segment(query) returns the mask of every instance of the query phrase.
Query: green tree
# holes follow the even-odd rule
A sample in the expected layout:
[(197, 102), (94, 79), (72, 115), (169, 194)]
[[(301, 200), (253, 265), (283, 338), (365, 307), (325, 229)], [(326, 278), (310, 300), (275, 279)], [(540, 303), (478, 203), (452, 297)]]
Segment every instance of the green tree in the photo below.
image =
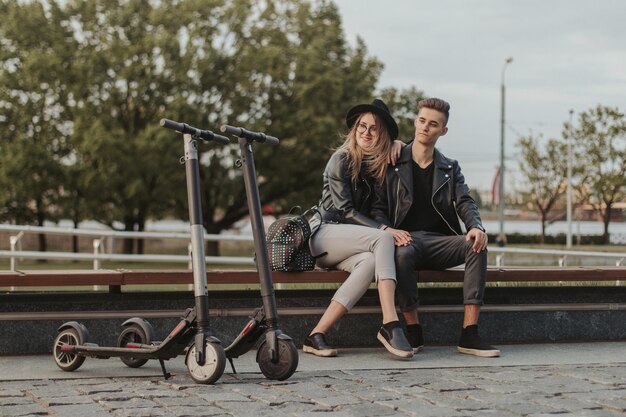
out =
[(541, 228), (540, 243), (544, 244), (546, 225), (550, 222), (549, 215), (554, 208), (556, 203), (565, 191), (567, 162), (563, 157), (566, 153), (566, 145), (561, 141), (550, 139), (545, 145), (544, 150), (540, 147), (541, 137), (537, 138), (529, 135), (519, 139), (518, 146), (521, 152), (519, 166), (528, 187), (527, 191), (530, 199), (529, 203), (533, 209), (537, 211), (540, 217)]
[(381, 98), (386, 102), (388, 106), (399, 126), (399, 139), (408, 142), (414, 139), (415, 135), (415, 127), (414, 123), (419, 107), (419, 101), (426, 98), (423, 92), (414, 87), (410, 87), (401, 91), (393, 87), (389, 87), (382, 90), (380, 94)]
[[(294, 205), (309, 206), (317, 202), (321, 193), (323, 169), (333, 149), (342, 142), (340, 134), (345, 132), (345, 113), (355, 103), (371, 99), (382, 65), (376, 60), (367, 56), (367, 50), (362, 40), (358, 40), (355, 49), (350, 48), (345, 41), (337, 8), (332, 2), (266, 2), (265, 7), (249, 14), (242, 24), (247, 30), (233, 33), (233, 44), (239, 46), (227, 72), (237, 76), (253, 94), (248, 93), (244, 99), (234, 96), (233, 100), (250, 108), (235, 117), (225, 117), (223, 121), (233, 125), (241, 124), (248, 128), (261, 130), (280, 139), (280, 145), (276, 147), (254, 144), (254, 150), (262, 202), (274, 204), (280, 214)], [(212, 158), (203, 181), (204, 195), (205, 227), (211, 233), (227, 228), (247, 214), (247, 206), (240, 172), (232, 170), (232, 160), (237, 157), (238, 147), (231, 158), (221, 159), (230, 162), (230, 174), (226, 176), (215, 171), (218, 161)]]
[[(66, 108), (69, 54), (74, 42), (67, 27), (48, 25), (51, 20), (63, 19), (63, 12), (53, 5), (46, 10), (40, 3), (23, 3), (1, 1), (0, 8), (3, 18), (0, 22), (0, 97), (0, 193), (0, 220), (24, 224), (44, 225), (45, 220), (55, 220), (59, 214), (55, 209), (62, 191), (59, 179), (64, 178), (64, 161), (69, 151), (65, 138), (69, 129)], [(39, 235), (39, 250), (46, 250), (45, 235)]]
[(588, 110), (579, 114), (577, 126), (571, 133), (576, 143), (577, 153), (579, 157), (578, 163), (583, 171), (585, 179), (578, 187), (578, 191), (585, 200), (592, 205), (602, 219), (604, 227), (603, 237), (605, 245), (610, 242), (609, 229), (611, 218), (611, 209), (614, 203), (623, 199), (626, 183), (626, 120), (623, 114), (616, 108), (598, 105), (597, 107)]
[[(0, 121), (1, 136), (20, 140), (19, 145), (3, 139), (1, 175), (3, 208), (0, 215), (18, 222), (33, 222), (37, 213), (22, 209), (36, 207), (49, 218), (71, 218), (76, 225), (87, 217), (126, 231), (144, 230), (146, 221), (172, 215), (187, 219), (184, 169), (177, 163), (182, 151), (182, 139), (172, 132), (159, 128), (158, 121), (163, 117), (214, 130), (225, 123), (262, 131), (282, 139), (278, 148), (254, 144), (262, 202), (275, 204), (280, 212), (295, 204), (312, 205), (319, 199), (324, 165), (345, 132), (344, 113), (356, 103), (371, 100), (383, 64), (369, 55), (361, 38), (352, 49), (345, 40), (337, 6), (329, 1), (272, 0), (260, 3), (250, 0), (55, 0), (24, 2), (0, 0), (3, 14), (0, 85), (0, 103), (4, 111)], [(248, 213), (241, 171), (234, 164), (240, 153), (237, 145), (201, 144), (204, 227), (211, 234), (227, 229)], [(409, 110), (420, 93), (393, 93), (400, 113)], [(42, 154), (36, 157), (37, 167), (23, 165), (29, 154), (28, 141), (38, 140)], [(36, 187), (23, 179), (10, 183), (16, 171), (42, 173)], [(124, 250), (142, 252), (141, 242), (126, 241)]]

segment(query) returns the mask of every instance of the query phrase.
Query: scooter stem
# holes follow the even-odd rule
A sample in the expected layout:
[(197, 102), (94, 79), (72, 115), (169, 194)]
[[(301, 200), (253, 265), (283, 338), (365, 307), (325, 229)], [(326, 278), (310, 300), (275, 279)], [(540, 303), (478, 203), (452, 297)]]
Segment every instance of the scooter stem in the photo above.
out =
[(194, 280), (194, 292), (198, 330), (195, 339), (197, 360), (198, 364), (204, 364), (204, 348), (209, 331), (208, 287), (207, 289), (204, 243), (204, 232), (203, 228), (200, 189), (199, 166), (197, 144), (190, 134), (183, 134), (185, 154), (184, 158), (185, 162), (187, 186), (188, 202), (191, 232), (192, 258), (192, 265)]
[[(273, 285), (268, 258), (267, 246), (264, 225), (262, 220), (260, 198), (257, 183), (256, 173), (251, 143), (247, 139), (239, 137), (238, 141), (240, 148), (243, 167), (244, 180), (253, 235), (254, 245), (256, 251), (256, 257), (257, 269), (260, 276), (261, 294), (267, 326), (269, 330), (277, 329), (277, 309), (275, 301)], [(273, 342), (270, 346), (274, 346)]]

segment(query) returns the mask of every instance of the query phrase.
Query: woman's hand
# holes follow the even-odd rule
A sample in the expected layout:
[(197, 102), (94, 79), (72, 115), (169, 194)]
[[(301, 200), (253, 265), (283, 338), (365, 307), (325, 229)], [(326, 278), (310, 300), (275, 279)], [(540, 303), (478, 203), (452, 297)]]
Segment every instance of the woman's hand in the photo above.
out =
[(394, 140), (392, 143), (390, 153), (388, 159), (388, 163), (389, 163), (395, 166), (396, 161), (400, 158), (401, 151), (406, 145), (405, 143), (399, 140)]
[(405, 246), (409, 245), (412, 241), (412, 238), (409, 232), (403, 230), (391, 228), (392, 227), (387, 227), (385, 230), (389, 232), (393, 235), (395, 244), (397, 246)]

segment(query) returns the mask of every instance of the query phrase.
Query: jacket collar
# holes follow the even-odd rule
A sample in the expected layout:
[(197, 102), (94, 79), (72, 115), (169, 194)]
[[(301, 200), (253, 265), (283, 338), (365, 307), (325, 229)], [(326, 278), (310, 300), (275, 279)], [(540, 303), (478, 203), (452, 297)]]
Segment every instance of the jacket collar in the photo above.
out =
[(453, 161), (442, 154), (439, 150), (435, 148), (434, 153), (434, 158), (435, 166), (439, 169), (447, 170), (452, 169), (453, 163), (455, 161)]
[(397, 164), (402, 163), (407, 163), (412, 161), (412, 149), (414, 141), (410, 141), (401, 151), (401, 153), (399, 158), (396, 162)]
[(439, 151), (435, 148), (434, 152), (434, 156), (435, 170), (433, 177), (433, 189), (432, 191), (433, 195), (439, 190), (442, 185), (451, 179), (453, 163), (453, 161), (446, 157)]
[[(451, 169), (454, 161), (448, 158), (444, 155), (436, 148), (434, 150), (434, 158), (435, 166), (440, 169)], [(397, 163), (406, 163), (412, 161), (412, 148), (415, 141), (410, 141), (401, 151), (400, 157), (397, 161)]]

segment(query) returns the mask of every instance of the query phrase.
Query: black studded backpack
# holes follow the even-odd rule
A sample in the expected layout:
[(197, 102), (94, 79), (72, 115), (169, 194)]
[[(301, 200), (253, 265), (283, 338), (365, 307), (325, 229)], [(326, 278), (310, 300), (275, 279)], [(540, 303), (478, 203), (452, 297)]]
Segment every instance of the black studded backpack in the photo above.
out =
[(292, 208), (288, 214), (278, 219), (270, 225), (267, 234), (267, 238), (270, 266), (273, 271), (288, 271), (295, 272), (313, 270), (315, 267), (315, 258), (325, 255), (325, 253), (315, 257), (310, 253), (309, 240), (317, 230), (312, 231), (307, 218), (319, 213), (316, 207), (308, 210), (301, 214), (294, 214), (295, 211), (300, 211), (301, 207), (297, 206)]

